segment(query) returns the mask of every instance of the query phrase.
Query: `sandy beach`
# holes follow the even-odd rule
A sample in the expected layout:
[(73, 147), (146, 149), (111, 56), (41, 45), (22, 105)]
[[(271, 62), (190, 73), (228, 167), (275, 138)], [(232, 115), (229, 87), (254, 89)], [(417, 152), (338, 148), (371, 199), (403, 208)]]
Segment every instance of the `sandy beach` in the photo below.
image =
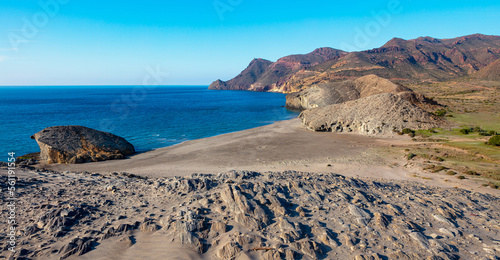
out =
[[(242, 170), (263, 172), (270, 171), (285, 171), (289, 170), (319, 173), (334, 173), (352, 177), (383, 178), (393, 180), (409, 180), (441, 187), (456, 187), (490, 193), (498, 193), (497, 190), (488, 189), (473, 181), (461, 180), (442, 174), (432, 174), (426, 173), (405, 159), (403, 148), (400, 154), (388, 152), (389, 148), (398, 147), (410, 147), (415, 144), (408, 136), (388, 135), (369, 136), (351, 133), (314, 132), (306, 129), (297, 118), (251, 129), (202, 139), (189, 141), (176, 145), (134, 155), (124, 160), (114, 160), (94, 163), (74, 164), (41, 164), (36, 167), (62, 172), (85, 172), (106, 174), (125, 172), (150, 177), (188, 176), (194, 173), (215, 174), (232, 170)], [(421, 177), (416, 179), (415, 174)]]

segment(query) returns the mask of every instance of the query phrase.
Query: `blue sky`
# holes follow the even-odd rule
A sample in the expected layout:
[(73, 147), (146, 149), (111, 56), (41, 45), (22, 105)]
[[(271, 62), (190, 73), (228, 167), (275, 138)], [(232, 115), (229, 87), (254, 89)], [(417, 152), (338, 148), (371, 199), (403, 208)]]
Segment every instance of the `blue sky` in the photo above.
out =
[(254, 58), (260, 57), (275, 60), (285, 55), (310, 52), (318, 47), (330, 47), (349, 50), (362, 50), (378, 47), (394, 37), (409, 39), (421, 36), (430, 36), (438, 38), (449, 38), (476, 33), (500, 35), (500, 1), (418, 1), (414, 0), (328, 1), (311, 0), (307, 1), (213, 0), (158, 1), (146, 0), (139, 1), (53, 0), (3, 0), (0, 4), (0, 85), (140, 85), (148, 74), (148, 68), (157, 68), (168, 76), (162, 77), (161, 84), (170, 85), (207, 85), (219, 78), (226, 80), (235, 76)]

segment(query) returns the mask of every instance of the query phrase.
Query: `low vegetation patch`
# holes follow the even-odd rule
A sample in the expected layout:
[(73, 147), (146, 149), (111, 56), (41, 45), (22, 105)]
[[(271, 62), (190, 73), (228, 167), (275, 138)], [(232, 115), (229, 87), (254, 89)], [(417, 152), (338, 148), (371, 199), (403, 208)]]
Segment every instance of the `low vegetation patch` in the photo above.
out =
[(471, 175), (473, 175), (480, 176), (481, 174), (475, 171), (469, 170), (467, 171), (465, 171), (464, 174)]
[(486, 144), (494, 146), (500, 146), (500, 135), (496, 135), (492, 137), (486, 142)]
[(471, 132), (470, 128), (462, 128), (464, 129), (460, 129), (459, 132), (462, 134), (466, 135), (470, 133)]
[(441, 166), (431, 165), (429, 165), (425, 167), (424, 166), (423, 170), (429, 170), (434, 173), (435, 173), (448, 169), (447, 167)]
[(441, 110), (437, 110), (434, 114), (436, 116), (440, 117), (444, 117), (446, 115), (447, 111), (443, 109), (439, 109)]
[(434, 173), (436, 173), (447, 169), (449, 169), (443, 166), (438, 166), (436, 167), (434, 167), (431, 171)]

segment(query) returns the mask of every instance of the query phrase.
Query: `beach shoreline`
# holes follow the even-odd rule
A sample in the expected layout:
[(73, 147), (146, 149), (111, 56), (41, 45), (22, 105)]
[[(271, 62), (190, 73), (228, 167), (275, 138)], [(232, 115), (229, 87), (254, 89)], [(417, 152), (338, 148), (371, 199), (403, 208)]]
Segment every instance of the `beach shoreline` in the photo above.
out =
[(409, 137), (396, 135), (380, 135), (372, 136), (350, 133), (314, 132), (306, 129), (298, 118), (280, 121), (264, 126), (185, 142), (172, 146), (135, 154), (126, 159), (80, 164), (38, 164), (36, 168), (61, 172), (86, 172), (104, 174), (124, 172), (141, 176), (157, 178), (179, 176), (188, 176), (194, 173), (207, 174), (216, 174), (232, 170), (264, 172), (271, 171), (281, 172), (290, 170), (317, 173), (334, 173), (350, 177), (369, 178), (378, 178), (394, 180), (412, 181), (439, 187), (456, 187), (481, 192), (497, 194), (498, 190), (489, 189), (472, 180), (459, 180), (443, 174), (428, 173), (412, 163), (407, 161), (402, 150), (400, 154), (394, 152), (399, 147), (410, 147), (416, 144)]

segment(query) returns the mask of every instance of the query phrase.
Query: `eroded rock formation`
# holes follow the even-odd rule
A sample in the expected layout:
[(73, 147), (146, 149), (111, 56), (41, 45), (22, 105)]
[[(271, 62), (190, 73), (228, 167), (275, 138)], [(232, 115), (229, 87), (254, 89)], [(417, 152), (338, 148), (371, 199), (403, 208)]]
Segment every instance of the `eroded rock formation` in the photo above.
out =
[(56, 126), (47, 128), (33, 135), (31, 138), (37, 141), (40, 148), (40, 159), (50, 164), (55, 163), (65, 163), (70, 164), (118, 159), (122, 159), (126, 156), (135, 153), (135, 147), (123, 138), (110, 133), (104, 132), (81, 126)]
[(286, 97), (286, 106), (287, 108), (300, 110), (320, 107), (324, 107), (329, 105), (341, 103), (383, 93), (391, 93), (395, 94), (406, 91), (413, 93), (412, 90), (401, 85), (379, 77), (375, 75), (367, 75), (354, 80), (350, 80), (338, 82), (327, 82), (314, 85), (299, 92), (288, 94)]
[(354, 132), (362, 134), (387, 134), (396, 132), (406, 128), (417, 130), (441, 126), (446, 123), (437, 117), (434, 116), (408, 101), (399, 95), (390, 93), (384, 93), (338, 104), (305, 110), (299, 116), (304, 124), (308, 129), (316, 131), (337, 132)]
[[(497, 196), (480, 194), (459, 189), (430, 187), (414, 182), (350, 178), (330, 173), (326, 174), (304, 173), (292, 171), (263, 173), (242, 171), (232, 171), (214, 175), (196, 174), (186, 177), (146, 179), (128, 174), (48, 173), (33, 173), (18, 180), (18, 187), (33, 187), (29, 191), (21, 188), (18, 194), (24, 198), (15, 205), (21, 213), (17, 220), (23, 224), (19, 229), (19, 250), (11, 256), (8, 250), (0, 251), (0, 256), (35, 259), (63, 259), (80, 255), (85, 259), (96, 259), (113, 252), (115, 258), (128, 259), (127, 252), (142, 252), (142, 257), (156, 259), (257, 259), (497, 259), (500, 252), (500, 201)], [(7, 177), (2, 175), (0, 186), (4, 190)], [(0, 239), (0, 247), (5, 248), (8, 239)], [(0, 227), (6, 229), (7, 223), (3, 222)]]

